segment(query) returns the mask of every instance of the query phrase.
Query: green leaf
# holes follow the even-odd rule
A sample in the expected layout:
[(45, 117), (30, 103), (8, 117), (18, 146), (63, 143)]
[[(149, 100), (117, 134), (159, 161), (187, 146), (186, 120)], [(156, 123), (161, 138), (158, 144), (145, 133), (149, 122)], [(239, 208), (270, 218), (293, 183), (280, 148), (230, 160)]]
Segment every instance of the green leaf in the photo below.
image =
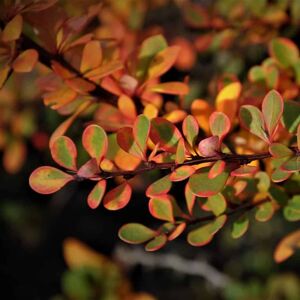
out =
[(289, 172), (295, 172), (300, 171), (300, 157), (298, 156), (296, 156), (292, 158), (284, 163), (283, 164), (281, 167), (281, 170)]
[(212, 133), (212, 135), (220, 137), (219, 138), (221, 142), (223, 139), (228, 133), (230, 131), (231, 123), (227, 115), (222, 112), (213, 112), (210, 117), (209, 120), (210, 129)]
[(191, 147), (193, 147), (195, 144), (198, 136), (199, 130), (199, 126), (197, 120), (192, 115), (188, 115), (184, 120), (182, 126), (182, 130), (185, 137)]
[(219, 160), (215, 162), (212, 166), (209, 171), (208, 176), (209, 179), (213, 179), (217, 176), (221, 174), (224, 170), (226, 166), (226, 165), (225, 161), (221, 160)]
[(166, 244), (167, 240), (167, 236), (163, 233), (157, 236), (146, 244), (145, 249), (145, 250), (149, 252), (156, 251), (163, 247)]
[(269, 201), (264, 203), (263, 203), (257, 207), (255, 215), (255, 219), (258, 221), (263, 222), (265, 222), (271, 219), (274, 213), (274, 208), (271, 202)]
[(296, 132), (298, 125), (299, 127), (300, 121), (300, 104), (297, 102), (290, 100), (284, 102), (283, 121), (284, 125), (289, 132), (292, 133)]
[(300, 150), (300, 123), (297, 128), (297, 134), (296, 132), (297, 138), (297, 145), (299, 152)]
[(180, 138), (178, 143), (177, 146), (175, 157), (175, 160), (176, 164), (182, 164), (185, 160), (186, 156), (186, 152), (185, 143), (183, 139), (184, 138)]
[(150, 137), (153, 143), (156, 144), (160, 143), (160, 148), (164, 150), (172, 153), (176, 153), (177, 148), (177, 144), (179, 141), (181, 137), (181, 135), (178, 129), (169, 121), (163, 118), (159, 117), (151, 120), (151, 124)]
[(65, 136), (61, 136), (57, 138), (56, 138), (50, 146), (51, 154), (52, 157), (56, 163), (65, 168), (71, 170), (76, 171), (77, 169), (76, 164), (77, 154), (77, 150), (75, 145), (73, 141), (69, 138)]
[(245, 234), (248, 229), (249, 225), (249, 219), (245, 214), (241, 216), (236, 220), (235, 220), (232, 226), (232, 229), (231, 234), (232, 238), (237, 239), (241, 237)]
[(255, 166), (247, 165), (243, 165), (238, 168), (234, 170), (230, 173), (231, 176), (242, 177), (247, 177), (252, 175), (259, 169)]
[(89, 194), (87, 200), (87, 202), (90, 208), (94, 209), (98, 207), (105, 193), (106, 189), (106, 180), (100, 180), (95, 186)]
[(261, 112), (257, 107), (250, 105), (245, 105), (240, 108), (240, 112), (239, 115), (242, 125), (249, 131), (266, 142), (269, 143), (269, 141), (265, 131), (265, 124), (264, 126), (263, 116)]
[(106, 209), (111, 210), (118, 210), (124, 208), (128, 203), (131, 197), (132, 191), (131, 186), (126, 182), (109, 191), (105, 196), (103, 200), (103, 204)]
[(289, 157), (293, 155), (293, 151), (283, 144), (277, 143), (272, 143), (269, 147), (269, 151), (273, 157), (278, 158)]
[(257, 187), (259, 191), (259, 192), (263, 193), (268, 191), (270, 187), (270, 183), (271, 184), (269, 175), (265, 172), (260, 171), (255, 174), (255, 178), (259, 180), (258, 181)]
[(278, 124), (281, 118), (283, 112), (284, 102), (280, 94), (275, 90), (271, 90), (265, 97), (262, 104), (262, 112), (263, 116), (269, 135), (270, 140), (272, 140), (275, 134), (278, 127)]
[(281, 170), (280, 168), (276, 168), (273, 172), (271, 176), (272, 181), (278, 183), (276, 182), (280, 182), (284, 181), (290, 177), (291, 173), (287, 171)]
[(29, 183), (31, 188), (35, 191), (41, 194), (50, 194), (55, 192), (59, 190), (69, 182), (73, 180), (74, 178), (73, 176), (53, 167), (47, 166), (42, 166), (33, 171), (31, 175), (30, 174)]
[(299, 51), (296, 45), (290, 40), (286, 38), (276, 38), (271, 41), (269, 48), (270, 54), (282, 67), (286, 68), (290, 67), (295, 63), (296, 63), (299, 58)]
[(189, 244), (193, 245), (194, 246), (203, 246), (209, 243), (212, 239), (214, 235), (215, 234), (223, 227), (227, 219), (227, 215), (222, 215), (218, 217), (213, 221), (208, 223), (200, 227), (189, 232), (187, 239)]
[(151, 198), (149, 201), (149, 210), (152, 216), (158, 219), (167, 221), (174, 222), (174, 219), (172, 202), (168, 196), (164, 195), (156, 198)]
[(225, 170), (219, 175), (212, 179), (208, 178), (209, 168), (202, 168), (195, 174), (190, 177), (189, 181), (189, 185), (192, 192), (199, 197), (207, 197), (212, 196), (221, 192), (226, 183), (227, 180), (229, 176), (229, 174), (227, 170)]
[(153, 183), (147, 188), (146, 192), (146, 196), (150, 198), (150, 197), (154, 197), (159, 195), (166, 194), (169, 192), (172, 186), (172, 183), (168, 174)]
[(223, 197), (222, 193), (218, 193), (218, 194), (208, 197), (206, 202), (205, 203), (206, 206), (213, 212), (215, 216), (219, 216), (219, 215), (223, 214), (226, 209), (227, 205), (227, 203), (224, 196)]
[(100, 126), (96, 125), (89, 125), (84, 131), (82, 137), (82, 142), (85, 149), (91, 157), (96, 159), (98, 163), (99, 164), (102, 159), (105, 155), (107, 151), (108, 143), (107, 136), (105, 132)]
[(181, 181), (186, 179), (192, 175), (195, 171), (195, 168), (192, 166), (185, 165), (180, 167), (179, 167), (170, 174), (170, 180), (174, 182), (177, 181)]
[(147, 141), (149, 136), (150, 130), (150, 123), (149, 119), (145, 116), (143, 115), (139, 115), (136, 119), (134, 123), (133, 129), (133, 133), (134, 139), (136, 143), (140, 148), (141, 150), (145, 157), (145, 155), (147, 147)]
[(148, 38), (144, 40), (141, 46), (138, 56), (138, 63), (136, 71), (136, 77), (140, 80), (142, 81), (145, 77), (148, 71), (151, 62), (155, 55), (168, 46), (166, 41), (164, 37), (161, 35), (156, 35)]
[(300, 219), (300, 195), (295, 195), (288, 201), (287, 206), (284, 207), (283, 213), (285, 218), (289, 221), (299, 221)]
[(193, 216), (193, 209), (196, 199), (196, 195), (192, 193), (192, 192), (189, 186), (189, 183), (187, 183), (185, 187), (185, 196), (187, 208), (191, 216), (192, 214)]
[(141, 224), (137, 223), (130, 223), (123, 225), (119, 230), (118, 237), (125, 242), (132, 244), (140, 244), (145, 242), (155, 237), (156, 233), (156, 232), (149, 228)]

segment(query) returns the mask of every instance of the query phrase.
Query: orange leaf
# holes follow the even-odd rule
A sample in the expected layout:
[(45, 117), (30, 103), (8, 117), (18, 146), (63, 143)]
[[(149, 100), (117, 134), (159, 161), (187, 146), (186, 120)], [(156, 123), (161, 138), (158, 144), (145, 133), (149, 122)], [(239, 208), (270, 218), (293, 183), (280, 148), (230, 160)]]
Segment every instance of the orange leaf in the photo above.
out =
[(2, 41), (5, 42), (10, 42), (16, 40), (20, 37), (22, 30), (23, 23), (23, 19), (21, 15), (16, 15), (14, 18), (7, 23), (2, 33)]
[(151, 92), (155, 92), (159, 93), (177, 95), (185, 95), (189, 93), (189, 88), (187, 84), (180, 82), (169, 82), (165, 83), (161, 83), (156, 85), (154, 85), (148, 88)]
[(97, 68), (101, 64), (102, 58), (102, 51), (101, 46), (99, 41), (94, 40), (89, 42), (84, 47), (81, 61), (80, 70), (83, 74), (84, 73), (89, 70)]
[(15, 60), (12, 65), (13, 68), (15, 72), (24, 73), (32, 71), (38, 60), (38, 53), (36, 50), (32, 49), (28, 49), (20, 54)]
[(104, 207), (109, 210), (118, 210), (124, 208), (128, 203), (131, 197), (132, 190), (130, 185), (126, 182), (124, 182), (124, 183), (118, 186), (106, 194), (103, 200)]

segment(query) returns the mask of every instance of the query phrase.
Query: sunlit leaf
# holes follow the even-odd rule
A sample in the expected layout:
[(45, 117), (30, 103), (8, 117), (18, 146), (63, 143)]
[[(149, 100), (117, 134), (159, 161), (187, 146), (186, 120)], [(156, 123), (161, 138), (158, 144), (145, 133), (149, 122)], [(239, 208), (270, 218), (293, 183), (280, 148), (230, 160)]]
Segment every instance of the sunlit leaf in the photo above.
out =
[(133, 133), (134, 139), (135, 141), (142, 151), (144, 155), (145, 155), (147, 147), (147, 141), (149, 136), (150, 130), (150, 123), (149, 119), (145, 116), (143, 115), (139, 115), (135, 121), (134, 124), (133, 129)]
[(180, 224), (176, 226), (174, 230), (169, 234), (168, 239), (170, 241), (174, 240), (175, 239), (184, 231), (186, 227), (186, 223), (180, 223)]
[(219, 160), (213, 164), (209, 171), (208, 176), (209, 179), (213, 179), (217, 176), (221, 174), (224, 170), (226, 166), (226, 165), (225, 161), (221, 160)]
[(271, 202), (269, 201), (264, 203), (263, 203), (258, 206), (256, 210), (255, 217), (256, 220), (261, 222), (265, 222), (271, 219), (274, 213), (274, 208)]
[(167, 72), (174, 64), (178, 56), (180, 48), (177, 46), (174, 46), (164, 49), (156, 54), (151, 61), (150, 65), (149, 66), (147, 79), (150, 79), (158, 77)]
[(175, 182), (177, 181), (181, 181), (186, 179), (189, 177), (195, 172), (195, 168), (192, 166), (185, 165), (175, 169), (170, 175), (170, 180)]
[(299, 248), (300, 248), (300, 230), (297, 230), (293, 232), (284, 237), (277, 246), (274, 252), (274, 260), (278, 263), (280, 263), (284, 261), (294, 254), (295, 250)]
[(24, 73), (32, 71), (38, 60), (38, 53), (36, 50), (32, 49), (28, 49), (21, 53), (14, 61), (12, 65), (13, 68), (15, 72)]
[(231, 125), (229, 118), (224, 113), (220, 112), (216, 112), (212, 113), (209, 119), (210, 130), (214, 136), (218, 136), (221, 142), (223, 139), (228, 133), (230, 129)]
[(42, 166), (33, 171), (29, 179), (29, 183), (32, 189), (37, 192), (41, 194), (50, 194), (55, 192), (59, 190), (69, 182), (73, 180), (74, 178), (73, 176), (53, 167), (47, 166)]
[(167, 236), (163, 233), (161, 233), (161, 234), (157, 236), (146, 244), (145, 249), (145, 250), (149, 252), (156, 251), (163, 247), (166, 244), (167, 240)]
[(174, 153), (176, 153), (177, 148), (177, 144), (179, 141), (181, 137), (181, 135), (178, 129), (170, 122), (164, 119), (164, 118), (159, 117), (151, 120), (150, 138), (154, 144), (159, 144), (161, 149)]
[(173, 208), (172, 203), (169, 197), (165, 196), (159, 196), (161, 197), (151, 198), (149, 201), (149, 210), (152, 216), (158, 219), (172, 222), (174, 221)]
[(138, 79), (142, 80), (146, 75), (150, 64), (155, 55), (164, 49), (168, 46), (166, 41), (164, 37), (161, 35), (154, 35), (144, 40), (141, 46), (138, 56), (138, 65), (136, 71), (136, 75)]
[(189, 93), (189, 89), (187, 84), (180, 82), (165, 82), (167, 83), (162, 83), (151, 86), (150, 91), (159, 93), (177, 95), (185, 95)]
[(197, 120), (192, 115), (188, 115), (184, 120), (182, 126), (182, 130), (185, 137), (191, 147), (192, 147), (195, 145), (197, 137), (198, 137), (199, 130), (199, 126)]
[(240, 119), (243, 126), (249, 131), (269, 144), (269, 140), (267, 136), (265, 131), (265, 127), (263, 119), (263, 116), (261, 112), (257, 107), (250, 105), (245, 105), (240, 108)]
[(130, 119), (135, 119), (137, 115), (136, 108), (134, 102), (131, 98), (126, 95), (123, 94), (119, 97), (118, 102), (118, 107), (120, 112), (125, 116)]
[(50, 147), (52, 157), (56, 163), (63, 167), (67, 169), (74, 170), (74, 172), (77, 168), (76, 165), (77, 151), (76, 147), (73, 141), (69, 138), (65, 136), (61, 136), (56, 139), (53, 142)]
[(213, 212), (215, 216), (219, 216), (219, 215), (223, 214), (226, 209), (227, 205), (227, 203), (224, 196), (223, 197), (222, 193), (218, 193), (218, 194), (208, 197), (205, 203), (206, 206)]
[(231, 233), (232, 238), (237, 239), (241, 237), (245, 234), (248, 229), (249, 225), (249, 218), (246, 216), (248, 215), (243, 214), (243, 215), (238, 218), (238, 219), (233, 222)]
[(130, 200), (132, 192), (132, 189), (130, 185), (126, 182), (125, 182), (111, 190), (104, 196), (103, 203), (104, 207), (109, 210), (118, 210), (123, 208), (127, 205)]
[(98, 207), (101, 202), (103, 197), (106, 190), (106, 180), (100, 180), (95, 186), (89, 194), (87, 200), (87, 202), (90, 208), (94, 209)]
[(189, 180), (189, 185), (192, 192), (199, 197), (207, 197), (212, 196), (219, 193), (224, 187), (228, 178), (229, 175), (227, 170), (225, 170), (219, 175), (212, 179), (211, 180), (208, 176), (209, 168), (203, 168), (197, 171), (197, 173), (192, 175)]
[(7, 23), (2, 33), (2, 41), (5, 42), (10, 42), (16, 40), (20, 37), (22, 31), (23, 23), (23, 19), (21, 15), (19, 14)]
[(218, 231), (223, 227), (225, 223), (227, 218), (226, 215), (222, 215), (218, 217), (215, 220), (208, 223), (199, 227), (199, 228), (192, 230), (188, 235), (187, 239), (189, 244), (190, 244), (194, 246), (203, 246), (209, 243), (212, 239), (214, 235)]
[(155, 237), (156, 233), (156, 232), (149, 228), (141, 224), (135, 223), (124, 224), (119, 230), (118, 234), (120, 239), (128, 243), (133, 244), (140, 244), (145, 242)]
[(192, 102), (191, 109), (192, 114), (196, 119), (200, 127), (207, 133), (209, 133), (210, 130), (209, 121), (210, 116), (213, 112), (213, 108), (205, 101), (201, 99), (197, 99)]
[(289, 67), (296, 63), (299, 58), (299, 51), (296, 45), (289, 39), (280, 37), (281, 38), (276, 38), (272, 40), (269, 46), (269, 50), (270, 54), (281, 66), (285, 67)]
[(100, 126), (96, 125), (88, 125), (90, 126), (86, 127), (82, 135), (82, 143), (84, 147), (87, 152), (91, 157), (96, 159), (98, 163), (99, 164), (101, 160), (105, 155), (107, 151), (108, 146), (108, 142), (106, 133), (105, 132)]
[(97, 68), (101, 63), (102, 59), (102, 51), (101, 46), (99, 41), (93, 40), (86, 44), (83, 50), (80, 68), (80, 72), (84, 73), (89, 70)]
[(153, 183), (147, 188), (146, 192), (146, 196), (149, 197), (154, 197), (160, 195), (167, 194), (170, 190), (172, 186), (172, 183), (170, 179), (169, 175), (168, 175), (159, 179)]
[(282, 116), (284, 103), (282, 98), (280, 94), (275, 90), (271, 90), (265, 97), (262, 104), (262, 112), (263, 116), (269, 135), (270, 140), (272, 140), (277, 128), (278, 128), (278, 124)]

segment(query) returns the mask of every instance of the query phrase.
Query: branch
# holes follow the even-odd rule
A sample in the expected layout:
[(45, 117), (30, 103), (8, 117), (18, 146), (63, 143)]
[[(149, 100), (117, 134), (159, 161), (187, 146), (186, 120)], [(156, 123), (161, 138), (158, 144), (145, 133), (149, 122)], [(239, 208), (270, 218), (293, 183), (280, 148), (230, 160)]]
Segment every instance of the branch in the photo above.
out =
[[(130, 171), (119, 171), (111, 172), (103, 171), (99, 174), (99, 178), (95, 178), (95, 180), (99, 179), (108, 179), (113, 178), (118, 176), (122, 176), (126, 178), (130, 178), (143, 173), (154, 170), (162, 170), (167, 169), (174, 170), (180, 166), (189, 165), (191, 166), (211, 162), (215, 162), (219, 160), (222, 160), (228, 163), (236, 163), (240, 165), (248, 164), (253, 161), (257, 160), (261, 160), (272, 157), (272, 156), (269, 152), (265, 152), (265, 153), (246, 155), (230, 154), (220, 153), (217, 155), (209, 157), (195, 157), (180, 164), (176, 164), (176, 162), (158, 163), (152, 162), (144, 162), (144, 164), (138, 168), (134, 170)], [(296, 147), (292, 147), (289, 149), (293, 150), (296, 156), (300, 156), (300, 151)]]

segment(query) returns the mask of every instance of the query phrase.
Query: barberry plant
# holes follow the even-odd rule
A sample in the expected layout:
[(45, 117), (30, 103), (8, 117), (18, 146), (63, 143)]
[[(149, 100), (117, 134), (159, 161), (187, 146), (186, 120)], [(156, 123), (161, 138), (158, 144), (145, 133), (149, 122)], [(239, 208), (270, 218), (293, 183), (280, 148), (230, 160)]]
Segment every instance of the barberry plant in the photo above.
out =
[[(3, 87), (11, 74), (34, 72), (38, 75), (37, 84), (41, 90), (44, 104), (67, 118), (54, 131), (49, 140), (49, 147), (55, 166), (42, 166), (33, 171), (29, 179), (31, 188), (40, 194), (53, 194), (72, 181), (91, 181), (95, 184), (85, 199), (92, 210), (103, 204), (105, 209), (113, 211), (124, 208), (129, 202), (137, 185), (135, 178), (158, 177), (145, 190), (150, 215), (162, 223), (154, 229), (135, 222), (123, 225), (118, 232), (123, 241), (134, 244), (145, 244), (146, 251), (156, 251), (182, 234), (187, 232), (187, 242), (194, 246), (205, 246), (225, 226), (229, 218), (233, 219), (231, 234), (235, 239), (245, 235), (250, 224), (250, 211), (255, 211), (255, 221), (266, 222), (276, 213), (282, 212), (287, 221), (300, 221), (300, 106), (299, 101), (300, 67), (299, 48), (290, 38), (280, 36), (280, 28), (290, 21), (295, 26), (299, 21), (297, 1), (284, 4), (266, 4), (259, 10), (248, 1), (239, 1), (238, 9), (227, 11), (221, 0), (213, 7), (203, 7), (188, 1), (174, 1), (173, 6), (181, 10), (184, 29), (196, 32), (192, 38), (164, 34), (164, 29), (146, 25), (146, 13), (167, 4), (162, 1), (108, 1), (88, 7), (86, 13), (69, 17), (63, 5), (54, 0), (9, 3), (1, 8), (0, 83)], [(169, 71), (173, 68), (186, 72), (196, 64), (196, 54), (234, 49), (238, 43), (239, 48), (264, 47), (270, 55), (259, 65), (251, 65), (247, 79), (239, 80), (237, 75), (225, 73), (210, 82), (206, 100), (193, 97), (192, 87), (198, 82), (192, 75), (170, 80)], [(286, 259), (300, 246), (300, 230), (285, 237), (275, 250), (274, 257), (278, 263)], [(68, 131), (79, 118), (86, 121), (82, 129), (81, 142), (67, 135)], [(79, 146), (83, 148), (89, 158), (81, 164), (78, 158)], [(174, 195), (175, 186), (184, 187), (182, 194)], [(293, 183), (296, 187), (290, 192), (288, 183)]]

